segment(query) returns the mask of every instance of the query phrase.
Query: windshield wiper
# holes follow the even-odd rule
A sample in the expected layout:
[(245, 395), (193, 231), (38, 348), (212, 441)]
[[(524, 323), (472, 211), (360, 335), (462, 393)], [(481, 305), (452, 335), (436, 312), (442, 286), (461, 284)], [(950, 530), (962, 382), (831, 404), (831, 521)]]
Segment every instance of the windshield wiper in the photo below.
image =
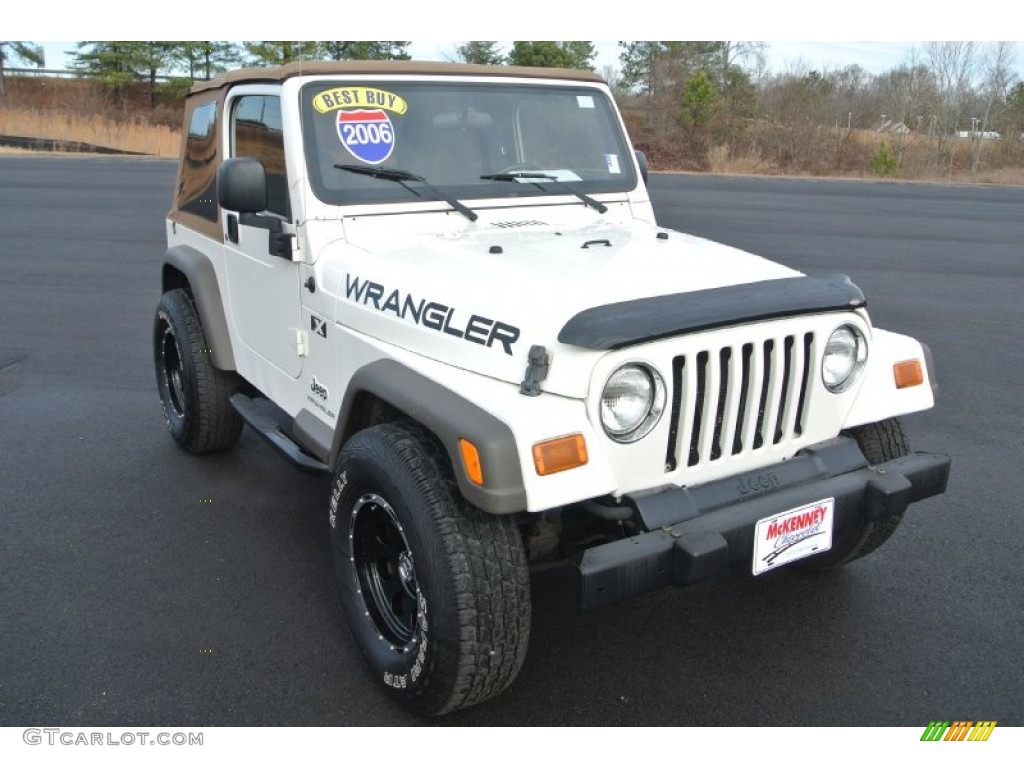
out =
[(448, 204), (471, 221), (476, 221), (479, 215), (456, 199), (448, 195), (432, 185), (423, 177), (401, 169), (379, 166), (375, 167), (349, 164), (335, 164), (334, 167), (345, 171), (391, 181), (397, 182), (414, 194), (420, 197), (419, 193), (405, 182), (416, 182), (422, 184), (425, 189)]
[[(565, 182), (552, 175), (538, 172), (511, 172), (509, 173), (499, 173), (483, 175), (479, 178), (484, 180), (505, 181), (515, 181), (520, 179), (531, 180), (535, 179), (553, 182), (602, 214), (608, 210), (607, 206), (582, 192), (575, 189)], [(541, 186), (538, 182), (537, 186)]]

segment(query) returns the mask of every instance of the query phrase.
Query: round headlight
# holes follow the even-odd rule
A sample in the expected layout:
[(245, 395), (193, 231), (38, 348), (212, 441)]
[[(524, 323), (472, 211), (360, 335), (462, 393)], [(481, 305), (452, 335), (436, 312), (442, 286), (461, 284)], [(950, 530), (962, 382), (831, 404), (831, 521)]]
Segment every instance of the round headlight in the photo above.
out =
[(645, 365), (631, 363), (618, 368), (609, 378), (602, 393), (600, 408), (602, 424), (607, 434), (616, 441), (625, 443), (637, 441), (648, 434), (658, 422), (664, 409), (666, 397), (664, 384), (657, 372)]
[(860, 330), (851, 325), (842, 325), (834, 331), (827, 342), (822, 364), (822, 379), (827, 389), (834, 393), (841, 393), (850, 388), (856, 380), (867, 359), (867, 344)]

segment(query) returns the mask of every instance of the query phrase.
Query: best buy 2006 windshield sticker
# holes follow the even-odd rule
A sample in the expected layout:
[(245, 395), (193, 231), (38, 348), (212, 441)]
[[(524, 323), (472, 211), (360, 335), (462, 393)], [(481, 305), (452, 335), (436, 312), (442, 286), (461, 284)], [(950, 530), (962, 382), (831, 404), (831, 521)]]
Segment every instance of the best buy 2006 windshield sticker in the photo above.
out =
[(317, 112), (324, 115), (337, 110), (337, 130), (341, 142), (355, 158), (371, 165), (381, 164), (392, 154), (395, 144), (395, 131), (387, 112), (403, 115), (407, 110), (408, 106), (405, 100), (396, 94), (379, 89), (367, 87), (331, 88), (320, 92), (313, 97), (312, 103)]

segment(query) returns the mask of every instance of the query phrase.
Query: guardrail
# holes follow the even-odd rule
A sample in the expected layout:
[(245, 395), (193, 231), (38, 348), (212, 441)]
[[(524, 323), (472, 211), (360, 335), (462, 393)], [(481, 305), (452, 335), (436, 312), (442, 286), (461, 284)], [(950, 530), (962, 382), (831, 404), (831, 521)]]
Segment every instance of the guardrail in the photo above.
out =
[[(24, 76), (33, 77), (55, 77), (61, 79), (98, 78), (97, 73), (83, 70), (64, 70), (33, 68), (16, 68), (4, 67), (3, 72), (5, 77), (20, 77)], [(158, 82), (168, 82), (175, 79), (190, 79), (194, 82), (205, 82), (206, 78), (189, 78), (185, 75), (157, 75), (154, 79)], [(149, 76), (140, 76), (136, 78), (136, 82), (148, 82)]]
[(0, 146), (6, 146), (25, 149), (48, 151), (72, 152), (104, 154), (141, 156), (147, 153), (119, 149), (72, 140), (0, 135)]

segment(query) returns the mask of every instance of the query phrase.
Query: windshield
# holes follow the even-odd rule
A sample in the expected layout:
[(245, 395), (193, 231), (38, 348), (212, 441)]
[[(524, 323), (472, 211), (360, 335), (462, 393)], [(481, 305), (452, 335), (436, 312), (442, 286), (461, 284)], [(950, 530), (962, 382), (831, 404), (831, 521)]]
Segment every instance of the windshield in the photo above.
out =
[[(631, 154), (609, 101), (602, 91), (584, 86), (511, 85), (499, 83), (349, 83), (325, 81), (306, 84), (300, 94), (308, 170), (314, 192), (323, 201), (336, 204), (434, 199), (438, 195), (392, 182), (378, 175), (346, 173), (337, 164), (396, 169), (421, 177), (442, 194), (461, 199), (624, 192), (636, 187)], [(511, 173), (515, 178), (480, 178)]]

